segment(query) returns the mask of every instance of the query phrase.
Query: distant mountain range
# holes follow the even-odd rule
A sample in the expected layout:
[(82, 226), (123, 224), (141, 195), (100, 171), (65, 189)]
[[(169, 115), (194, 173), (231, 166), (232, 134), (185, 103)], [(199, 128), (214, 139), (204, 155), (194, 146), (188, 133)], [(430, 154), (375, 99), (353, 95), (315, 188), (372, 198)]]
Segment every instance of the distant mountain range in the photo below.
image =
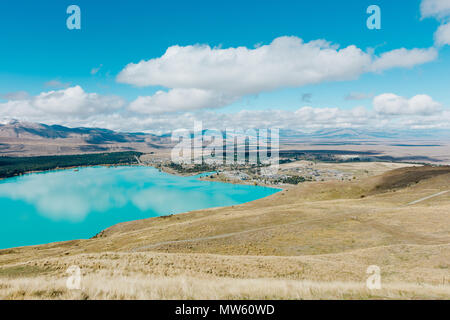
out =
[(311, 132), (306, 132), (291, 130), (280, 130), (280, 138), (291, 138), (310, 140), (330, 141), (379, 140), (407, 140), (411, 139), (418, 140), (439, 140), (443, 139), (450, 140), (450, 130), (439, 130), (441, 129), (427, 130), (423, 129), (417, 130), (403, 130), (381, 129), (377, 130), (373, 129), (363, 130), (364, 129), (343, 128), (341, 129), (324, 129)]
[(106, 129), (94, 128), (70, 128), (59, 125), (49, 125), (27, 122), (22, 122), (15, 120), (13, 120), (6, 124), (0, 124), (0, 138), (34, 139), (55, 139), (78, 138), (91, 144), (113, 143), (134, 142), (144, 142), (146, 136), (157, 136), (139, 133), (121, 133)]
[(98, 128), (70, 128), (59, 125), (50, 125), (12, 120), (6, 123), (0, 124), (0, 154), (9, 155), (26, 155), (49, 154), (59, 153), (62, 154), (70, 154), (84, 152), (122, 151), (135, 150), (147, 152), (151, 150), (163, 147), (170, 142), (170, 137), (165, 137), (144, 133), (132, 133), (116, 132), (111, 130)]
[[(122, 151), (133, 151), (150, 152), (169, 148), (174, 145), (171, 141), (171, 134), (167, 133), (160, 135), (139, 132), (135, 133), (120, 132), (99, 128), (71, 128), (59, 125), (50, 125), (13, 120), (0, 124), (0, 155), (21, 155), (66, 154), (93, 152)], [(440, 130), (367, 130), (348, 128), (342, 129), (325, 129), (312, 132), (305, 132), (293, 130), (280, 130), (280, 144), (289, 145), (295, 143), (304, 143), (314, 145), (326, 145), (333, 146), (342, 145), (365, 144), (370, 145), (370, 142), (382, 142), (399, 146), (403, 143), (434, 141), (432, 144), (442, 141), (450, 141), (450, 131)]]

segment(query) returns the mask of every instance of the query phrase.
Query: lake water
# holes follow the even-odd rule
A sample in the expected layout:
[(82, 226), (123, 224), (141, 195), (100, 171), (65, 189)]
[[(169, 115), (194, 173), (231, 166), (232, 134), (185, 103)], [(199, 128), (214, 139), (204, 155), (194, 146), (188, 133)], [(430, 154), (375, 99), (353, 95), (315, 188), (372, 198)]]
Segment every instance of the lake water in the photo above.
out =
[(277, 189), (257, 186), (240, 185), (198, 180), (199, 176), (181, 177), (168, 174), (151, 167), (93, 167), (37, 173), (6, 179), (0, 181), (0, 249), (75, 239), (86, 239), (115, 224), (122, 222), (184, 212), (199, 209), (240, 204), (268, 196), (280, 190)]

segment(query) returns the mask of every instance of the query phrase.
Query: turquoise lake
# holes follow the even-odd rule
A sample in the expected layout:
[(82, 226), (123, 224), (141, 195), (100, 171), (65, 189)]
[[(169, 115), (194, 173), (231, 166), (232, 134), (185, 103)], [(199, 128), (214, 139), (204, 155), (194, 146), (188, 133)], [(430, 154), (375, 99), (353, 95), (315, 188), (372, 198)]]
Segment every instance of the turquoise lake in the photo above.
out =
[(121, 222), (179, 213), (199, 209), (240, 204), (268, 196), (280, 190), (278, 189), (256, 186), (231, 184), (198, 180), (199, 176), (181, 177), (168, 174), (151, 167), (106, 167), (98, 166), (77, 169), (61, 170), (29, 174), (0, 181), (0, 249), (29, 245), (41, 244), (59, 241), (90, 238), (102, 230)]

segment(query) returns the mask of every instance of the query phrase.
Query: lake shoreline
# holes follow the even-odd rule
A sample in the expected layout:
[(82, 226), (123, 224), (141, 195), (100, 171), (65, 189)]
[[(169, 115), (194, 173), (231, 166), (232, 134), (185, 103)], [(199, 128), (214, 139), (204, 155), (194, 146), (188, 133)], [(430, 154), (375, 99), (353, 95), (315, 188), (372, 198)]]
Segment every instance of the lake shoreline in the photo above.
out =
[[(170, 174), (149, 166), (123, 164), (119, 166), (113, 165), (96, 165), (71, 167), (35, 172), (28, 172), (24, 177), (0, 184), (0, 198), (4, 211), (3, 217), (5, 222), (2, 228), (1, 248), (10, 248), (79, 239), (89, 239), (120, 223), (174, 215), (198, 210), (232, 206), (251, 202), (281, 191), (280, 189), (260, 186), (241, 185), (232, 186), (232, 184), (198, 179), (211, 173), (198, 174), (189, 178)], [(39, 231), (31, 232), (29, 230), (47, 230), (46, 234)], [(19, 234), (27, 235), (19, 238)]]
[(131, 151), (126, 152), (116, 152), (93, 154), (60, 155), (44, 156), (20, 157), (0, 157), (0, 178), (3, 179), (22, 175), (34, 172), (44, 172), (57, 169), (61, 169), (77, 167), (100, 165), (124, 165), (133, 164), (139, 162), (137, 156), (141, 156), (142, 153)]
[[(154, 168), (162, 172), (176, 176), (181, 177), (190, 177), (206, 173), (208, 172), (203, 172), (181, 173), (175, 170), (166, 170), (166, 167), (163, 168), (150, 165), (145, 165), (134, 163), (130, 164), (102, 164), (84, 165), (65, 167), (59, 167), (50, 169), (42, 170), (34, 170), (26, 171), (18, 175), (13, 176), (9, 177), (0, 177), (0, 181), (13, 178), (24, 176), (31, 174), (40, 173), (44, 173), (56, 171), (71, 170), (80, 168), (99, 167), (121, 167), (126, 166), (135, 167), (139, 166), (144, 167), (149, 167)], [(212, 179), (210, 180), (206, 179), (210, 175), (204, 176), (198, 178), (202, 181), (219, 182), (238, 185), (258, 186), (267, 187), (283, 190), (285, 189), (285, 187), (273, 186), (273, 185), (261, 183), (256, 185), (245, 181), (233, 180), (234, 181), (226, 180), (222, 181), (222, 180)], [(211, 173), (215, 175), (215, 172)]]

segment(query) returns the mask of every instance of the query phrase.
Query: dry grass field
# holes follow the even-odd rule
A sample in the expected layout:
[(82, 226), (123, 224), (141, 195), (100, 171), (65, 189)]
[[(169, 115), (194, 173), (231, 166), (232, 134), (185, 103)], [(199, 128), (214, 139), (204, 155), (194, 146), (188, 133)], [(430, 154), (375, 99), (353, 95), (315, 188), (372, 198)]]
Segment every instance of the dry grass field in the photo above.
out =
[[(408, 166), (377, 175), (346, 181), (310, 182), (287, 188), (269, 197), (237, 206), (202, 210), (176, 215), (123, 223), (105, 230), (94, 238), (0, 251), (0, 298), (9, 299), (224, 299), (450, 299), (450, 191), (450, 167)], [(74, 264), (82, 268), (81, 290), (68, 290), (65, 285), (67, 268)], [(382, 288), (377, 290), (366, 289), (366, 270), (369, 265), (378, 265), (381, 270)]]

